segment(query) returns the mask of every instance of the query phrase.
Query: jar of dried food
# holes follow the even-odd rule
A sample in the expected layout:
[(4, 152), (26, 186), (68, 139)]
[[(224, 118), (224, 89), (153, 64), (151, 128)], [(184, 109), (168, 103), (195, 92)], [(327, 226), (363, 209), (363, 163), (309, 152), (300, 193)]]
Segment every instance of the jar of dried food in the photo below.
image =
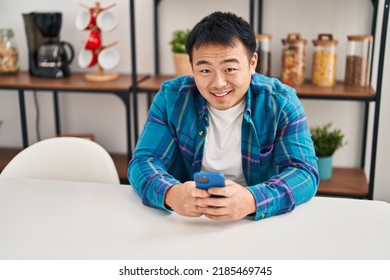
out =
[(12, 29), (0, 29), (0, 74), (10, 74), (17, 73), (19, 69), (19, 65), (18, 50), (15, 43), (14, 38), (14, 34)]
[(319, 34), (317, 40), (313, 40), (314, 48), (313, 57), (312, 78), (312, 82), (314, 85), (328, 87), (334, 86), (336, 81), (336, 63), (337, 59), (336, 50), (337, 40), (333, 40), (333, 34)]
[(345, 76), (345, 84), (348, 86), (364, 87), (369, 86), (370, 83), (369, 78), (370, 76), (372, 48), (373, 35), (350, 35), (352, 36), (347, 36), (348, 40), (347, 47), (346, 67)]
[(291, 86), (299, 86), (303, 84), (305, 78), (306, 56), (306, 45), (307, 41), (301, 38), (301, 34), (297, 33), (289, 33), (286, 39), (282, 39), (283, 46), (282, 55), (282, 69), (281, 78), (282, 82), (287, 84)]
[(271, 58), (270, 45), (270, 41), (272, 37), (270, 34), (256, 34), (257, 50), (258, 56), (258, 60), (256, 68), (256, 72), (257, 72), (266, 76), (270, 76), (271, 74)]

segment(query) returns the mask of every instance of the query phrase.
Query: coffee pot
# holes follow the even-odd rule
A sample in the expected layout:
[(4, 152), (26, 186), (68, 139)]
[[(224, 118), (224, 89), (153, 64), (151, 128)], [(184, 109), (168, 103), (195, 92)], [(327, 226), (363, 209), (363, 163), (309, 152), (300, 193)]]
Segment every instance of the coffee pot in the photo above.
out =
[[(72, 46), (67, 42), (62, 41), (58, 43), (47, 44), (43, 45), (39, 48), (37, 57), (38, 63), (38, 67), (45, 68), (60, 68), (70, 64), (73, 60), (74, 56), (74, 51)], [(67, 47), (68, 51), (64, 48)], [(69, 58), (67, 53), (67, 52), (69, 53)]]
[(34, 76), (38, 76), (50, 78), (60, 78), (70, 76), (70, 69), (69, 67), (74, 57), (74, 49), (70, 43), (60, 40), (60, 32), (62, 21), (62, 13), (58, 12), (44, 12), (42, 13), (32, 12), (27, 14), (23, 14), (24, 23), (26, 32), (29, 55), (29, 73)]

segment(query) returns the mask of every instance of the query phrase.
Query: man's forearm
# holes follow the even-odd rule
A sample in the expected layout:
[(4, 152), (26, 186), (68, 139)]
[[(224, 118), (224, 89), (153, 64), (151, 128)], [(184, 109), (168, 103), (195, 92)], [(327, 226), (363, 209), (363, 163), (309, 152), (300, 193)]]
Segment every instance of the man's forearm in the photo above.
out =
[(316, 193), (318, 185), (318, 175), (316, 170), (310, 170), (298, 168), (289, 168), (282, 173), (273, 177), (265, 182), (257, 185), (248, 187), (248, 188), (252, 193), (255, 198), (256, 204), (256, 212), (255, 219), (257, 220), (276, 215), (286, 213), (291, 211), (298, 205), (312, 198)]

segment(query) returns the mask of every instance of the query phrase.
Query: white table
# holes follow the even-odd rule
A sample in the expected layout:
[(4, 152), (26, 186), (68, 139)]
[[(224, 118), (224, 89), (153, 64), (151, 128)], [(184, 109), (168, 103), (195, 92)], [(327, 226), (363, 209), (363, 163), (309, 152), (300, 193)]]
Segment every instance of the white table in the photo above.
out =
[(390, 259), (390, 204), (383, 202), (334, 198), (316, 197), (287, 214), (273, 217), (260, 221), (244, 220), (233, 222), (217, 222), (203, 218), (188, 218), (144, 206), (130, 186), (70, 182), (0, 178), (0, 259), (172, 259), (219, 259), (370, 259)]

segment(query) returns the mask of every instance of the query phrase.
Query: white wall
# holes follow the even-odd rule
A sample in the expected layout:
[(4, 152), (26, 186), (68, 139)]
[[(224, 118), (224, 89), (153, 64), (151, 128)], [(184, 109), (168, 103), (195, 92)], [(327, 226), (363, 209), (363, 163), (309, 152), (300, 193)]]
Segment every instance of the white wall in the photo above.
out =
[[(338, 79), (343, 79), (345, 66), (346, 35), (370, 33), (371, 16), (372, 10), (370, 0), (265, 0), (264, 6), (265, 11), (263, 25), (263, 32), (272, 33), (272, 75), (278, 76), (280, 71), (281, 40), (290, 32), (299, 32), (308, 40), (307, 51), (307, 67), (306, 76), (310, 78), (311, 69), (312, 41), (320, 33), (331, 32), (339, 42), (337, 49), (338, 54), (337, 75)], [(101, 95), (61, 94), (60, 99), (63, 133), (76, 133), (91, 132), (95, 134), (98, 142), (111, 152), (124, 152), (126, 148), (124, 109), (121, 101), (114, 96)], [(161, 72), (167, 74), (174, 73), (168, 43), (173, 30), (180, 28), (190, 28), (204, 16), (215, 10), (231, 11), (249, 20), (249, 1), (240, 0), (200, 0), (196, 1), (178, 0), (162, 0), (160, 6), (160, 42)], [(21, 14), (30, 11), (54, 10), (63, 12), (63, 26), (61, 34), (62, 39), (71, 42), (78, 53), (88, 33), (75, 30), (74, 19), (82, 9), (78, 3), (93, 5), (96, 1), (86, 0), (70, 0), (66, 1), (46, 0), (29, 1), (25, 0), (0, 0), (0, 27), (10, 27), (14, 29), (20, 52), (21, 69), (27, 69), (27, 49), (23, 23)], [(359, 166), (361, 155), (361, 139), (362, 129), (360, 124), (363, 118), (363, 106), (358, 102), (342, 102), (303, 100), (310, 126), (331, 121), (345, 132), (348, 144), (335, 153), (335, 164), (339, 166)], [(152, 0), (135, 0), (136, 10), (137, 50), (137, 64), (139, 73), (152, 73), (154, 68), (153, 51), (153, 27)], [(386, 145), (390, 140), (390, 134), (386, 122), (390, 114), (387, 109), (390, 104), (390, 82), (384, 79), (382, 96), (380, 130), (379, 134), (375, 198), (390, 201), (389, 175), (385, 171), (389, 149)], [(0, 146), (21, 146), (20, 120), (16, 93), (9, 91), (0, 91), (0, 120), (4, 121), (0, 134)], [(124, 0), (116, 0), (117, 5), (113, 10), (119, 17), (119, 26), (115, 30), (104, 35), (104, 41), (108, 43), (115, 40), (119, 41), (117, 47), (121, 54), (121, 60), (115, 71), (129, 73), (131, 68), (129, 28), (129, 2)], [(54, 128), (52, 98), (50, 94), (38, 93), (40, 108), (44, 117), (41, 123), (41, 134), (43, 138), (54, 136)], [(30, 143), (37, 141), (34, 129), (35, 111), (31, 95), (27, 93), (27, 105)], [(384, 77), (389, 76), (390, 43), (388, 38), (386, 60)], [(146, 114), (141, 96), (140, 121), (140, 129)], [(102, 6), (110, 5), (116, 1), (102, 0)], [(72, 71), (81, 71), (75, 61), (72, 65)], [(382, 26), (379, 21), (378, 30)]]

